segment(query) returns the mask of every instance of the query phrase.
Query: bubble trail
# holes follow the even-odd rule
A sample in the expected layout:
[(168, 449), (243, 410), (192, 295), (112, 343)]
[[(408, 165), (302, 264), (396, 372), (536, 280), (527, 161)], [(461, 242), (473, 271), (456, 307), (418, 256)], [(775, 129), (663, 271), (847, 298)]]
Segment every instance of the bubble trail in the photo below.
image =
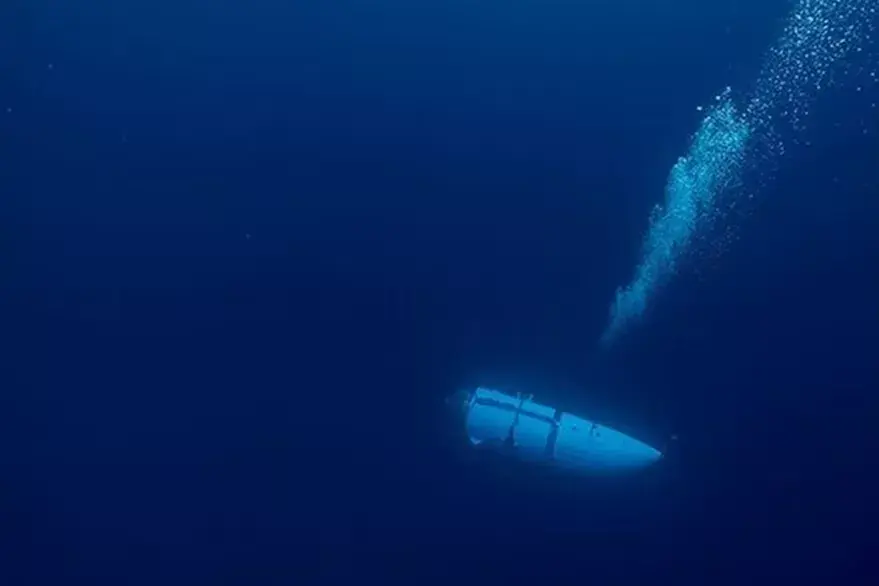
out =
[(618, 290), (611, 311), (611, 323), (601, 339), (604, 344), (608, 344), (625, 331), (632, 320), (642, 315), (652, 294), (673, 275), (681, 257), (687, 250), (694, 235), (701, 225), (713, 223), (716, 218), (715, 198), (725, 185), (736, 176), (744, 159), (745, 147), (751, 132), (747, 123), (737, 112), (727, 88), (707, 114), (691, 141), (688, 155), (681, 157), (671, 169), (666, 188), (664, 206), (657, 205), (652, 211), (648, 229), (643, 243), (642, 260), (636, 269), (635, 279), (627, 286)]
[(718, 96), (691, 140), (688, 152), (672, 167), (667, 180), (664, 203), (653, 208), (642, 246), (641, 259), (629, 284), (618, 288), (610, 310), (609, 322), (601, 338), (602, 346), (610, 346), (643, 317), (657, 292), (675, 276), (684, 262), (693, 256), (694, 243), (704, 244), (726, 208), (736, 203), (724, 200), (739, 193), (726, 193), (729, 184), (739, 184), (743, 171), (785, 153), (779, 130), (784, 126), (795, 131), (801, 131), (810, 106), (821, 91), (837, 82), (836, 73), (844, 67), (845, 58), (860, 51), (875, 28), (879, 3), (874, 0), (798, 0), (776, 44), (770, 50), (744, 109), (736, 107), (729, 88)]

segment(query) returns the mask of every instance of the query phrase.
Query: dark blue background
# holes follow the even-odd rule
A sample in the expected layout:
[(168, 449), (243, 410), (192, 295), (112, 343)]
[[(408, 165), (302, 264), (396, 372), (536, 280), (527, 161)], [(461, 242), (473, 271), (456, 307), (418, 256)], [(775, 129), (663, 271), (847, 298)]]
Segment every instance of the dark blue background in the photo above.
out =
[[(3, 352), (0, 394), (0, 576), (6, 584), (297, 584), (441, 580), (707, 583), (866, 578), (868, 554), (875, 545), (877, 432), (879, 149), (875, 86), (826, 92), (798, 146), (791, 146), (727, 256), (664, 290), (645, 323), (607, 353), (596, 349), (614, 290), (631, 276), (650, 207), (661, 200), (667, 172), (701, 121), (697, 109), (723, 87), (751, 84), (788, 8), (788, 2), (602, 0), (589, 2), (482, 1), (271, 2), (185, 1), (14, 2), (0, 10), (0, 292)], [(621, 480), (575, 480), (466, 459), (447, 440), (440, 412), (443, 397), (463, 384), (487, 381), (555, 393), (560, 402), (625, 422), (657, 443), (673, 432), (681, 437), (669, 461), (647, 475)]]

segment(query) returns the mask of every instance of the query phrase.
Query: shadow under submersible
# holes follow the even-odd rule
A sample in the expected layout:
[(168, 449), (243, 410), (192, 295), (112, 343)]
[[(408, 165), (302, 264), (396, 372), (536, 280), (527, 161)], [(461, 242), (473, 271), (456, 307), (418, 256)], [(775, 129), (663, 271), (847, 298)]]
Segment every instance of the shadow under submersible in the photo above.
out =
[(471, 446), (504, 454), (523, 461), (547, 464), (557, 468), (576, 471), (620, 471), (644, 468), (660, 460), (663, 456), (660, 451), (636, 439), (607, 426), (534, 401), (532, 395), (514, 395), (482, 387), (459, 391), (446, 400), (459, 427), (463, 429)]

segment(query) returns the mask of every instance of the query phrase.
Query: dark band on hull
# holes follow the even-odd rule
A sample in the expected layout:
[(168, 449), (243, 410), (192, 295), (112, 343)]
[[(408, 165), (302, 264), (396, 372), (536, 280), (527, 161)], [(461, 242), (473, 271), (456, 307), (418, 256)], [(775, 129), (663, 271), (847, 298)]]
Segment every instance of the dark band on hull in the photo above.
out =
[(560, 423), (563, 412), (556, 408), (552, 417), (547, 416), (523, 409), (526, 398), (521, 396), (516, 406), (490, 398), (475, 398), (473, 402), (479, 405), (492, 407), (515, 414), (504, 441), (505, 445), (515, 446), (515, 431), (522, 415), (548, 424), (550, 430), (547, 436), (544, 452), (547, 459), (553, 459), (559, 432)]

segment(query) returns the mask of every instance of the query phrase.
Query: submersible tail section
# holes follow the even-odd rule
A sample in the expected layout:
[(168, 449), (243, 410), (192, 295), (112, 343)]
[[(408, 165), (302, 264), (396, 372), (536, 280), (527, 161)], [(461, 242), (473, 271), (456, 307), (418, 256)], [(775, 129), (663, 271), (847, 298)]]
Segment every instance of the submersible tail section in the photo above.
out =
[(534, 401), (532, 396), (510, 394), (482, 387), (467, 391), (459, 391), (447, 400), (466, 433), (470, 444), (485, 449), (495, 450), (525, 461), (547, 463), (559, 468), (574, 470), (618, 470), (642, 468), (659, 460), (662, 456), (660, 451), (636, 439), (607, 426)]

